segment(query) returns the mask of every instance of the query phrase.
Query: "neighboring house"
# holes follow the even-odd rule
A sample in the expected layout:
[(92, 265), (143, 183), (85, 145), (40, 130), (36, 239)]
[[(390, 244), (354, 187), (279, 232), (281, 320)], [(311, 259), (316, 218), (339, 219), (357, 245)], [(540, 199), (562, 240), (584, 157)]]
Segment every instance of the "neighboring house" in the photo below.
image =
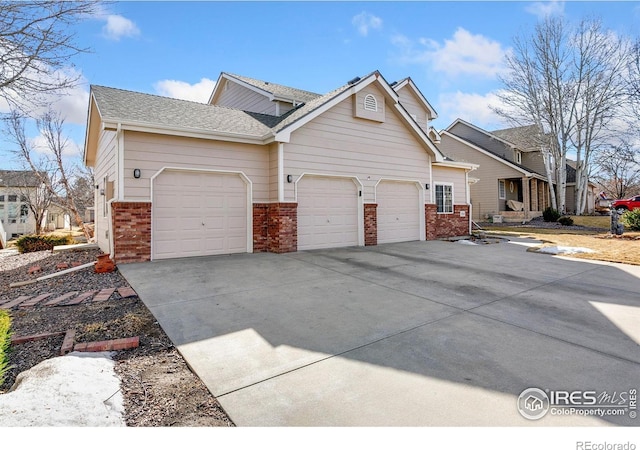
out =
[[(542, 153), (539, 149), (523, 143), (527, 141), (527, 137), (536, 132), (535, 126), (512, 128), (489, 132), (458, 118), (446, 129), (440, 133), (441, 139), (438, 146), (442, 153), (456, 160), (478, 164), (479, 168), (474, 175), (474, 182), (471, 186), (472, 219), (478, 221), (483, 221), (499, 215), (505, 222), (523, 222), (541, 216), (543, 211), (551, 205), (549, 186)], [(567, 213), (572, 213), (574, 208), (575, 170), (567, 164)], [(590, 183), (590, 197), (588, 212), (592, 212), (595, 205), (595, 185)], [(573, 169), (573, 179), (570, 173)]]
[(58, 229), (71, 229), (71, 222), (70, 215), (67, 209), (63, 206), (56, 203), (51, 203), (47, 211), (47, 213), (43, 221), (43, 223), (46, 225), (42, 228), (48, 231), (54, 231)]
[(447, 160), (431, 140), (439, 137), (428, 124), (436, 113), (409, 78), (391, 85), (376, 71), (323, 95), (228, 73), (220, 74), (208, 104), (204, 104), (92, 85), (84, 157), (85, 163), (96, 171), (95, 234), (99, 247), (120, 262), (243, 252), (285, 252), (333, 247), (374, 245), (382, 243), (432, 239), (469, 233), (469, 207), (468, 174), (476, 165)]
[(6, 241), (15, 236), (34, 233), (36, 229), (35, 217), (29, 208), (28, 199), (33, 198), (36, 190), (41, 189), (41, 185), (35, 172), (28, 171), (0, 170), (0, 221), (3, 230), (6, 235)]

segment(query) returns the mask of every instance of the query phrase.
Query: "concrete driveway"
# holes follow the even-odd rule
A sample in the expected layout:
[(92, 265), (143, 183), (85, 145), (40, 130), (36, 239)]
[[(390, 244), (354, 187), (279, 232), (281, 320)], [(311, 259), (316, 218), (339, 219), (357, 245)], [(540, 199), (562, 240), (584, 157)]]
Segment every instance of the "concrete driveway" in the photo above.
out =
[[(507, 243), (473, 246), (440, 241), (420, 242), (283, 254), (246, 254), (173, 260), (118, 266), (191, 366), (238, 426), (336, 426), (619, 425), (640, 425), (627, 396), (640, 386), (640, 267), (587, 262), (526, 252), (527, 240), (513, 240)], [(527, 420), (518, 412), (517, 398), (526, 388), (538, 388), (549, 393), (560, 391), (596, 391), (598, 407), (623, 414), (599, 416), (546, 414), (541, 420)]]

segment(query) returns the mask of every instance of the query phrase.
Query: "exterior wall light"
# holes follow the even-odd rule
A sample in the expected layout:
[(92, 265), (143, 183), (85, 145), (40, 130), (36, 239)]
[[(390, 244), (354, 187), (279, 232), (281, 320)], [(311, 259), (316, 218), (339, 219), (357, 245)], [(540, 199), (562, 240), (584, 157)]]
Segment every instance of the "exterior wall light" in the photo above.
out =
[(429, 190), (430, 186), (430, 184), (428, 183), (425, 184), (425, 189), (428, 190)]
[(136, 168), (133, 172), (134, 178), (139, 179), (141, 175), (141, 173), (140, 169)]
[(287, 181), (288, 183), (292, 183), (293, 179), (292, 175), (287, 175)]

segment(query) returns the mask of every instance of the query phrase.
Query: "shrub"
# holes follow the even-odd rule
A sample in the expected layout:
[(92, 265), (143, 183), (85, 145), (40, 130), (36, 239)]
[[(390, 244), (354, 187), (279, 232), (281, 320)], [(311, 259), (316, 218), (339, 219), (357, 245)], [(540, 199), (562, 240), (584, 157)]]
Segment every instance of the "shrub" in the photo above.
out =
[(54, 246), (63, 245), (68, 245), (73, 243), (73, 239), (68, 236), (51, 236), (29, 235), (24, 235), (17, 239), (15, 243), (16, 246), (21, 253), (26, 253), (47, 250), (52, 250)]
[(564, 226), (572, 226), (574, 223), (573, 219), (571, 217), (567, 216), (562, 216), (564, 217), (560, 217), (557, 221), (559, 221), (557, 222)]
[(545, 222), (556, 222), (561, 216), (561, 215), (558, 211), (551, 207), (547, 207), (543, 212), (543, 218)]
[(7, 311), (3, 310), (0, 310), (0, 387), (4, 383), (5, 375), (9, 368), (8, 361), (8, 357), (7, 353), (9, 348), (10, 340), (10, 331), (11, 319)]
[(636, 209), (634, 210), (625, 212), (622, 217), (622, 220), (628, 228), (632, 231), (640, 231), (640, 209)]

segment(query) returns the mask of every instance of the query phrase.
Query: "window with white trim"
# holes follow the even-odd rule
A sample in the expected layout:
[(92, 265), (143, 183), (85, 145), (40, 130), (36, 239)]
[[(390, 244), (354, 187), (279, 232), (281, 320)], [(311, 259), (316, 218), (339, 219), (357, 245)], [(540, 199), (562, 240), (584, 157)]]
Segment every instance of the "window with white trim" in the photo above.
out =
[(5, 200), (5, 195), (0, 195), (0, 202), (4, 202)]
[(377, 112), (378, 110), (377, 100), (375, 96), (371, 94), (367, 94), (364, 98), (364, 109), (368, 111), (370, 111)]
[(522, 162), (522, 155), (521, 151), (517, 150), (514, 151), (515, 155), (515, 161), (517, 164), (521, 164)]
[(506, 197), (506, 191), (505, 180), (500, 180), (498, 181), (499, 185), (499, 199), (505, 199)]
[(453, 213), (453, 185), (449, 184), (435, 184), (435, 193), (437, 209), (437, 213)]

